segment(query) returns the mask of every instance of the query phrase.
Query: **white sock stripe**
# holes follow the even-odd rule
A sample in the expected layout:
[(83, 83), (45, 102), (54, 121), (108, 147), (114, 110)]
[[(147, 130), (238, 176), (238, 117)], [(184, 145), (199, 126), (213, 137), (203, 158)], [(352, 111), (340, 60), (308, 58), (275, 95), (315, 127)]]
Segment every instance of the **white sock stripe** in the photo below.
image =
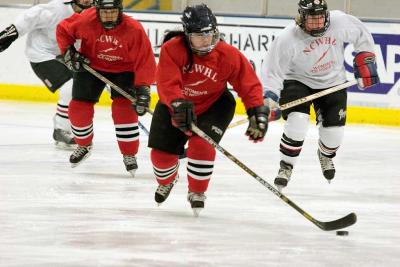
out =
[(204, 165), (214, 165), (214, 161), (199, 160), (188, 158), (188, 162), (195, 164)]
[(162, 173), (157, 172), (153, 170), (156, 177), (162, 179), (168, 178), (169, 177), (176, 172), (176, 168), (175, 170), (171, 170), (170, 172)]
[(124, 142), (131, 142), (139, 140), (139, 136), (135, 136), (137, 137), (125, 138), (117, 137), (117, 141)]
[(154, 166), (153, 167), (154, 170), (158, 172), (167, 172), (171, 170), (176, 169), (179, 165), (179, 161), (177, 164), (172, 167), (166, 168), (167, 169), (158, 168)]
[(82, 131), (89, 130), (93, 128), (93, 124), (90, 124), (90, 125), (82, 127), (78, 127), (73, 125), (71, 126), (74, 130), (78, 131)]
[(139, 129), (132, 130), (128, 131), (118, 131), (118, 129), (116, 129), (116, 134), (121, 135), (128, 135), (139, 134)]
[(202, 173), (206, 173), (213, 172), (213, 168), (198, 168), (191, 166), (188, 165), (187, 167), (188, 171), (192, 171)]
[(72, 132), (75, 136), (85, 136), (91, 134), (93, 132), (93, 128), (91, 128), (85, 131), (77, 131), (72, 127), (71, 126)]
[(77, 136), (75, 135), (73, 136), (77, 139), (85, 139), (89, 137), (92, 133), (91, 134), (83, 136)]
[(58, 105), (57, 107), (57, 111), (67, 113), (69, 108), (67, 107), (69, 106), (62, 106)]
[(165, 179), (169, 177), (176, 172), (177, 172), (179, 165), (180, 164), (178, 164), (171, 168), (165, 169), (162, 171), (153, 166), (153, 171), (157, 178), (161, 179)]
[(133, 128), (138, 127), (138, 123), (132, 123), (128, 124), (116, 124), (114, 125), (116, 129), (117, 128)]
[(64, 119), (69, 119), (68, 114), (69, 113), (64, 113), (56, 112), (56, 115)]

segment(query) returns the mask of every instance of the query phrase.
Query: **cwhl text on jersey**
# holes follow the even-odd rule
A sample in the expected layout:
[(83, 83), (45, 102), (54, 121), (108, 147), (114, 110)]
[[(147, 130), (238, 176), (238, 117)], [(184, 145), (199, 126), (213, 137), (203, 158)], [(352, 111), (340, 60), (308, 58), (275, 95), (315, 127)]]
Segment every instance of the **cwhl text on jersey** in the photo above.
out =
[(219, 74), (212, 69), (206, 66), (198, 64), (193, 64), (192, 68), (189, 71), (188, 69), (188, 65), (183, 67), (183, 73), (198, 73), (202, 74), (207, 77), (211, 79), (213, 82), (217, 82), (216, 76)]
[(111, 35), (106, 35), (102, 34), (99, 38), (97, 38), (96, 42), (105, 43), (110, 43), (115, 45), (118, 46), (120, 42), (113, 36)]
[(303, 53), (308, 54), (312, 52), (313, 50), (322, 45), (329, 45), (336, 46), (337, 44), (336, 38), (328, 37), (328, 36), (326, 37), (321, 37), (314, 40), (305, 48), (304, 47)]

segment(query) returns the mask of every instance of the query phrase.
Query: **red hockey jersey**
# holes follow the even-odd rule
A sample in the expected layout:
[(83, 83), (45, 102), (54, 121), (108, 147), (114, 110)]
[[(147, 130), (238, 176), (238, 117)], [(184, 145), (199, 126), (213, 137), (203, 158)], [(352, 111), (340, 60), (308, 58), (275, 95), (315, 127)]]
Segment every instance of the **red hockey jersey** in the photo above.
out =
[(262, 85), (249, 62), (246, 58), (239, 50), (221, 40), (212, 51), (205, 56), (201, 57), (193, 55), (193, 67), (188, 71), (188, 65), (189, 61), (184, 42), (183, 35), (172, 39), (167, 42), (162, 46), (156, 74), (157, 87), (160, 101), (170, 107), (171, 101), (178, 98), (183, 98), (192, 101), (195, 106), (195, 113), (198, 115), (205, 111), (220, 97), (225, 89), (226, 83), (229, 82), (242, 100), (247, 109), (258, 106), (263, 105)]
[(114, 73), (127, 71), (135, 73), (135, 85), (149, 85), (153, 83), (155, 74), (156, 66), (154, 55), (152, 49), (151, 44), (141, 24), (129, 16), (122, 14), (122, 21), (118, 26), (110, 30), (105, 30), (97, 18), (96, 9), (94, 7), (85, 11), (80, 14), (76, 14), (60, 22), (56, 29), (57, 41), (62, 54), (69, 46), (74, 44), (76, 40), (81, 40), (80, 52), (91, 61), (91, 67), (97, 70)]

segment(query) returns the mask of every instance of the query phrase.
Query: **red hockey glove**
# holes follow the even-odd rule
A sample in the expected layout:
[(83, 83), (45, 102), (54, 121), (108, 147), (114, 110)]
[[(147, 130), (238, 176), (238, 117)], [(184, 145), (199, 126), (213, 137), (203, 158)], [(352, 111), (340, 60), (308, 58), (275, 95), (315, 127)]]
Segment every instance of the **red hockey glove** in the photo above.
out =
[(375, 53), (367, 52), (363, 52), (359, 52), (355, 57), (353, 63), (354, 71), (354, 75), (358, 83), (358, 87), (362, 90), (371, 86), (375, 84), (379, 83), (379, 78), (377, 72), (377, 67), (375, 59)]
[(182, 131), (188, 136), (192, 136), (193, 134), (191, 131), (191, 124), (196, 122), (196, 116), (193, 109), (193, 103), (185, 99), (176, 99), (171, 102), (172, 111), (172, 117), (171, 115), (172, 123), (173, 125), (178, 128)]
[(270, 111), (269, 117), (269, 121), (273, 121), (278, 120), (281, 118), (282, 113), (280, 109), (279, 102), (279, 98), (276, 94), (271, 91), (265, 91), (264, 96), (264, 105), (269, 107)]

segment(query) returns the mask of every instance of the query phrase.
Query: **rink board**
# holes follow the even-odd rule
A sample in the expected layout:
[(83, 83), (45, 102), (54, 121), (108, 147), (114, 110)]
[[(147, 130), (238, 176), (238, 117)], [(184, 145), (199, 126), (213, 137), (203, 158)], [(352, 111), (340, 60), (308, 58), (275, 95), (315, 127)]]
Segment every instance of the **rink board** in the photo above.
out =
[[(400, 126), (400, 109), (375, 108), (350, 106), (347, 112), (347, 122), (349, 123), (372, 124), (394, 126)], [(39, 102), (56, 102), (58, 98), (58, 93), (52, 94), (46, 87), (38, 86), (5, 85), (0, 84), (0, 99), (7, 100), (15, 100)], [(104, 91), (99, 102), (100, 105), (111, 105), (111, 100), (109, 94)], [(236, 108), (236, 114), (245, 114), (245, 109), (240, 99), (236, 99), (238, 104)], [(159, 96), (156, 93), (152, 93), (152, 102), (151, 107), (153, 110)], [(312, 114), (312, 119), (314, 119), (316, 115)]]

